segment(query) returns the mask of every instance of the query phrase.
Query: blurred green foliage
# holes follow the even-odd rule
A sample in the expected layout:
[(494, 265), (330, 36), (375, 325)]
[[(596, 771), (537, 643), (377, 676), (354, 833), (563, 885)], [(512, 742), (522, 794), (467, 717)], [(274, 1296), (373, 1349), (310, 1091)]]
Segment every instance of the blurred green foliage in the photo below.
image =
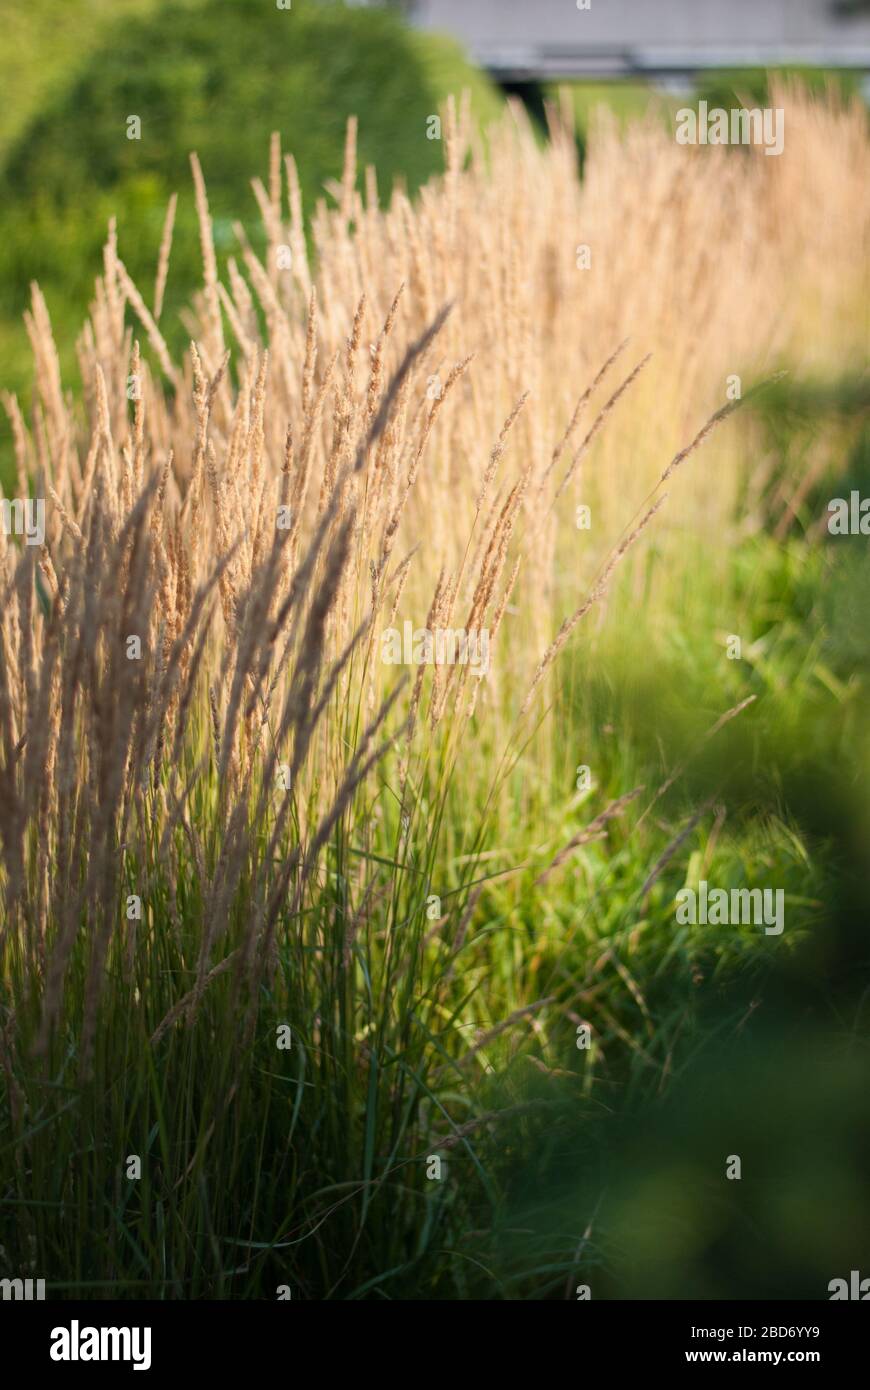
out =
[[(167, 5), (132, 4), (120, 14), (100, 5), (82, 8), (83, 30), (68, 35), (68, 68), (62, 71), (56, 43), (49, 46), (53, 84), (47, 90), (41, 75), (42, 27), (32, 25), (30, 63), (24, 53), (18, 80), (29, 70), (38, 99), (30, 104), (30, 120), (15, 132), (0, 173), (0, 380), (18, 390), (28, 381), (29, 362), (21, 318), (33, 279), (39, 280), (55, 322), (66, 375), (75, 367), (72, 346), (99, 273), (108, 217), (117, 215), (121, 257), (149, 300), (166, 204), (175, 190), (179, 200), (165, 311), (165, 330), (170, 342), (184, 339), (177, 317), (202, 275), (188, 154), (196, 150), (203, 165), (219, 252), (233, 248), (232, 219), (241, 218), (253, 231), (260, 221), (249, 180), (267, 175), (270, 133), (280, 130), (283, 150), (296, 157), (306, 214), (310, 214), (326, 180), (341, 176), (347, 116), (359, 118), (358, 169), (375, 164), (382, 198), (398, 179), (412, 192), (442, 166), (442, 144), (427, 138), (426, 123), (450, 94), (471, 90), (473, 110), (485, 126), (501, 111), (501, 97), (486, 77), (468, 64), (452, 39), (412, 32), (394, 12), (301, 0), (285, 11), (264, 0), (175, 0)], [(127, 139), (127, 117), (141, 118), (141, 139)]]
[[(86, 64), (91, 53), (113, 22), (155, 9), (161, 0), (66, 0), (59, 5), (46, 0), (33, 0), (24, 6), (17, 0), (0, 0), (3, 42), (0, 46), (0, 90), (4, 98), (0, 106), (0, 163), (4, 159), (12, 143), (28, 126), (59, 85), (67, 88), (75, 71)], [(176, 0), (177, 7), (197, 0)]]
[(763, 106), (770, 104), (771, 81), (783, 79), (797, 82), (811, 92), (820, 94), (828, 90), (835, 91), (844, 102), (860, 95), (862, 73), (856, 70), (829, 70), (805, 66), (792, 65), (774, 69), (748, 68), (733, 70), (715, 70), (700, 76), (697, 85), (697, 99), (706, 101), (710, 108), (717, 107), (727, 109), (744, 105)]

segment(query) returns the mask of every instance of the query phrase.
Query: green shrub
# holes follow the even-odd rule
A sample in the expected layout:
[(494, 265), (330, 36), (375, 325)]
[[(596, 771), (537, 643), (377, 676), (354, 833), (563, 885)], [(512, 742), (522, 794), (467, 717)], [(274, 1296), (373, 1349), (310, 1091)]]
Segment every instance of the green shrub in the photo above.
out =
[[(295, 155), (306, 212), (310, 213), (327, 180), (341, 176), (347, 117), (358, 116), (358, 169), (377, 164), (381, 198), (398, 179), (412, 192), (442, 166), (442, 143), (427, 138), (427, 120), (451, 93), (470, 88), (475, 114), (486, 125), (502, 104), (490, 82), (469, 65), (453, 40), (411, 32), (394, 13), (299, 0), (287, 11), (263, 0), (203, 0), (183, 8), (174, 3), (124, 20), (105, 32), (84, 63), (70, 54), (71, 85), (62, 84), (10, 149), (0, 179), (3, 235), (0, 239), (0, 318), (18, 322), (28, 302), (30, 281), (38, 279), (59, 326), (81, 322), (99, 269), (108, 216), (114, 212), (124, 233), (119, 253), (146, 297), (150, 296), (166, 203), (174, 190), (179, 198), (165, 316), (168, 340), (184, 341), (177, 314), (199, 276), (200, 254), (189, 162), (190, 151), (200, 154), (220, 249), (232, 250), (232, 219), (260, 222), (250, 185), (251, 170), (266, 176), (270, 133), (280, 131), (283, 150)], [(27, 379), (24, 329), (0, 334), (3, 384), (21, 388)], [(141, 139), (127, 139), (127, 117), (141, 118)]]

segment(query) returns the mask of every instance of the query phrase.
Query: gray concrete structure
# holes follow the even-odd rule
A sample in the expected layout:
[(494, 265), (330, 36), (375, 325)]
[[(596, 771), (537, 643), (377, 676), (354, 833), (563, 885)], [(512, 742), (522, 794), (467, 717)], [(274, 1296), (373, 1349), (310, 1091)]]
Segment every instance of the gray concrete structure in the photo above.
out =
[(870, 9), (835, 0), (590, 0), (590, 9), (578, 9), (577, 0), (416, 0), (408, 6), (409, 19), (419, 27), (451, 33), (462, 41), (474, 61), (504, 80), (623, 76), (644, 73), (663, 78), (714, 68), (789, 64), (870, 69)]

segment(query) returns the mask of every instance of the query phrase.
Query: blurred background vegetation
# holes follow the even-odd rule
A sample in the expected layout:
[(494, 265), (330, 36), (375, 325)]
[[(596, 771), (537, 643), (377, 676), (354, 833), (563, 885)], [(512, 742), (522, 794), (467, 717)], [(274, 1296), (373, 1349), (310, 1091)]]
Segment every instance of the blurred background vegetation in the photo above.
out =
[[(501, 111), (507, 94), (467, 60), (455, 39), (408, 28), (398, 6), (352, 7), (326, 0), (293, 0), (293, 9), (264, 15), (265, 0), (70, 0), (60, 6), (0, 0), (3, 42), (0, 52), (0, 383), (28, 398), (29, 351), (22, 319), (33, 280), (39, 280), (53, 321), (66, 385), (78, 386), (74, 341), (89, 306), (110, 216), (117, 216), (122, 259), (148, 298), (168, 199), (178, 193), (173, 252), (161, 326), (172, 347), (187, 341), (178, 315), (199, 280), (200, 257), (189, 162), (193, 149), (202, 161), (219, 250), (233, 249), (232, 221), (243, 220), (255, 246), (261, 233), (250, 178), (266, 176), (270, 133), (278, 129), (299, 170), (305, 214), (310, 217), (327, 181), (340, 176), (347, 117), (357, 115), (359, 166), (375, 165), (382, 199), (398, 180), (412, 193), (442, 166), (442, 144), (426, 138), (426, 123), (450, 94), (470, 90), (474, 114), (484, 129)], [(622, 124), (652, 108), (667, 119), (683, 101), (640, 81), (583, 82), (569, 84), (581, 148), (595, 110), (608, 107)], [(733, 92), (763, 99), (768, 77), (763, 71), (705, 75), (696, 95), (729, 104)], [(558, 97), (554, 84), (528, 84), (517, 90), (535, 117), (542, 118), (544, 102)], [(8, 424), (0, 420), (0, 477), (9, 479)], [(141, 140), (127, 139), (127, 117), (141, 117)], [(852, 91), (858, 78), (843, 73), (833, 80)], [(823, 73), (808, 73), (811, 83), (832, 80)]]
[[(263, 14), (263, 0), (128, 0), (122, 5), (91, 0), (22, 9), (14, 0), (2, 0), (0, 20), (11, 39), (3, 48), (0, 86), (6, 94), (0, 134), (0, 375), (6, 388), (23, 389), (28, 379), (28, 353), (20, 319), (34, 278), (44, 291), (63, 355), (64, 379), (75, 381), (73, 342), (88, 307), (110, 216), (118, 218), (121, 257), (146, 292), (152, 280), (169, 195), (180, 195), (163, 323), (170, 341), (185, 339), (177, 314), (198, 282), (201, 264), (189, 162), (189, 153), (196, 150), (203, 166), (219, 250), (233, 247), (232, 220), (241, 218), (253, 229), (259, 218), (249, 180), (267, 175), (270, 132), (281, 130), (283, 147), (297, 159), (305, 214), (310, 216), (327, 180), (341, 176), (347, 118), (359, 117), (358, 167), (375, 164), (383, 197), (399, 179), (412, 193), (441, 166), (441, 144), (426, 138), (426, 118), (438, 112), (449, 93), (470, 89), (474, 110), (484, 125), (498, 115), (503, 98), (487, 77), (468, 64), (454, 39), (415, 33), (392, 11), (295, 0), (292, 10)], [(141, 140), (126, 139), (129, 115), (141, 117)]]

